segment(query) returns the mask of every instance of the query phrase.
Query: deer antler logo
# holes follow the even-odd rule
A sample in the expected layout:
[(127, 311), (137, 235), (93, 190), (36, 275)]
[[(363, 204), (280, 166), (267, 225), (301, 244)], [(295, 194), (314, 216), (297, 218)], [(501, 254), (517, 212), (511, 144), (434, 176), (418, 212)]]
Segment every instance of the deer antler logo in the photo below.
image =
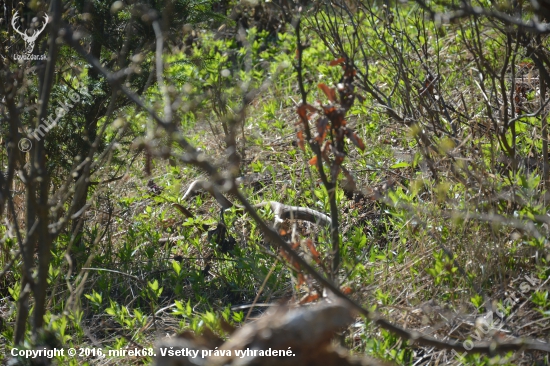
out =
[(19, 19), (18, 10), (14, 15), (12, 19), (12, 25), (14, 29), (17, 33), (21, 35), (25, 42), (25, 54), (31, 54), (34, 48), (35, 42), (40, 33), (44, 30), (48, 22), (49, 18), (47, 14), (44, 15), (45, 20), (43, 26), (40, 30), (34, 29), (31, 36), (27, 35), (26, 32), (21, 32), (16, 24), (16, 20)]

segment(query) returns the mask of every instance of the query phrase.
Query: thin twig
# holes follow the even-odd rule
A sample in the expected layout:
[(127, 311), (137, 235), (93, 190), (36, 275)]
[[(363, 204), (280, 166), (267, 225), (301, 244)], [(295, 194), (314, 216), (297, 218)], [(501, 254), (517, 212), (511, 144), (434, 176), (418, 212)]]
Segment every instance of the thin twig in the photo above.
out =
[(266, 276), (257, 294), (254, 299), (254, 300), (249, 309), (245, 318), (244, 322), (246, 323), (246, 322), (251, 314), (251, 313), (265, 286), (268, 280), (272, 274), (275, 269), (277, 264), (278, 264), (278, 260), (276, 260), (273, 264), (270, 270)]

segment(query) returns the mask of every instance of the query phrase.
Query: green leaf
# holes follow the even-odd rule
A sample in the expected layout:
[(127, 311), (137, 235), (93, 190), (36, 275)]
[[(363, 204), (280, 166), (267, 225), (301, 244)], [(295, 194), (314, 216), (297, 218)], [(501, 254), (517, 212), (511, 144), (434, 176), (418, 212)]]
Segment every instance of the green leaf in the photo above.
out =
[(390, 167), (391, 169), (406, 168), (410, 167), (410, 164), (407, 162), (400, 162), (395, 164)]
[(157, 291), (159, 287), (158, 280), (153, 281), (155, 282), (148, 282), (149, 287), (154, 291)]
[(187, 316), (191, 316), (192, 314), (192, 308), (190, 304), (190, 300), (189, 299), (186, 305), (186, 314)]
[(174, 260), (173, 262), (172, 260), (172, 264), (173, 268), (177, 275), (179, 275), (181, 271), (181, 267), (179, 263), (180, 262), (178, 262)]
[(244, 318), (244, 314), (241, 310), (241, 312), (234, 312), (232, 316), (233, 320), (238, 323), (242, 322)]

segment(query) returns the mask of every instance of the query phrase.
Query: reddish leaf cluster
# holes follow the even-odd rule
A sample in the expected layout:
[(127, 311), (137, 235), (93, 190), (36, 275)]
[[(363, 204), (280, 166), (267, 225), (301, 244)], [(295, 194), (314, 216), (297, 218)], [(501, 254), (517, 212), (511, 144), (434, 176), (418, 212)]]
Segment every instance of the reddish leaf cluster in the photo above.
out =
[(517, 84), (514, 96), (515, 107), (515, 111), (517, 115), (522, 113), (524, 101), (528, 100), (527, 99), (527, 86), (524, 84)]
[[(331, 66), (341, 65), (344, 72), (336, 88), (332, 88), (323, 83), (317, 85), (322, 90), (329, 102), (328, 104), (321, 104), (321, 111), (306, 102), (298, 107), (297, 112), (300, 119), (298, 123), (302, 128), (297, 132), (298, 146), (305, 151), (305, 139), (309, 140), (308, 142), (319, 146), (322, 158), (330, 167), (333, 182), (342, 170), (348, 178), (352, 177), (342, 166), (346, 153), (345, 136), (361, 150), (365, 149), (364, 143), (353, 130), (347, 127), (345, 117), (348, 111), (352, 106), (356, 98), (362, 102), (364, 99), (356, 93), (353, 83), (357, 71), (350, 65), (346, 63), (344, 58), (340, 58), (331, 62)], [(309, 121), (315, 117), (315, 136), (311, 135)], [(309, 162), (321, 169), (321, 164), (315, 155)]]

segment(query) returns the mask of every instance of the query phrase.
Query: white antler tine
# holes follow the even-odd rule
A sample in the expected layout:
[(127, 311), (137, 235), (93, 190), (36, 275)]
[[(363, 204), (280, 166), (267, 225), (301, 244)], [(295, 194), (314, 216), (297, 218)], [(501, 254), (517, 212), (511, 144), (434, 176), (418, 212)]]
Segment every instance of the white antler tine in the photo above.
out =
[(19, 11), (16, 11), (12, 18), (12, 25), (15, 31), (19, 34), (24, 37), (28, 36), (27, 35), (19, 30), (17, 25), (16, 24), (17, 19), (19, 19), (18, 12)]
[(44, 16), (45, 18), (43, 26), (41, 30), (40, 29), (40, 33), (44, 30), (48, 23), (49, 19), (48, 15), (45, 12)]

